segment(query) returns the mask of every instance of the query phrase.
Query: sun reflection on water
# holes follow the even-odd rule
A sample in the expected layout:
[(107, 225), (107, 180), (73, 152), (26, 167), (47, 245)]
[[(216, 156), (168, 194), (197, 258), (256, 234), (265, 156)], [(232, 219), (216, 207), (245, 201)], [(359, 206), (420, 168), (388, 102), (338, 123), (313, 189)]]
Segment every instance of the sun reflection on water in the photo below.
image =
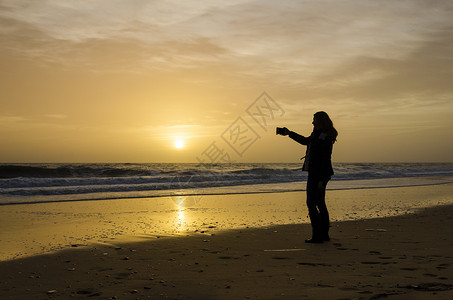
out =
[(177, 206), (177, 213), (175, 222), (175, 226), (177, 231), (183, 231), (187, 230), (187, 225), (185, 211), (185, 206), (184, 201), (185, 203), (186, 197), (184, 196), (175, 196), (174, 199), (175, 203)]

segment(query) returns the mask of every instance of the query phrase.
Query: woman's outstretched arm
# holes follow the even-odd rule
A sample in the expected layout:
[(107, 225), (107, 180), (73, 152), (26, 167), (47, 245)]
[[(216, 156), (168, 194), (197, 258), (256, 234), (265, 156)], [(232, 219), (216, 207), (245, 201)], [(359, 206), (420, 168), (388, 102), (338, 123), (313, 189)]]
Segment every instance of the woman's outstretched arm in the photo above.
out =
[(303, 145), (308, 145), (309, 141), (310, 141), (309, 138), (303, 136), (295, 132), (291, 131), (289, 131), (288, 134), (289, 137), (299, 143)]

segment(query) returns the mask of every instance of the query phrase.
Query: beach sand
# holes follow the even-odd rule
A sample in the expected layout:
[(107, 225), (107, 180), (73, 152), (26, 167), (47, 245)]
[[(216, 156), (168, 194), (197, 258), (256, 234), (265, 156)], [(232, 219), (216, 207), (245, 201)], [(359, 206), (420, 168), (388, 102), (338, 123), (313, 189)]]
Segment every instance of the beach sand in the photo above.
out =
[[(75, 243), (67, 249), (42, 255), (31, 255), (0, 262), (0, 299), (67, 299), (80, 298), (111, 299), (453, 299), (453, 211), (451, 185), (437, 186), (328, 192), (328, 200), (360, 199), (364, 202), (374, 201), (377, 208), (382, 201), (398, 202), (405, 197), (435, 198), (436, 203), (445, 205), (420, 209), (414, 214), (403, 210), (403, 215), (391, 216), (386, 213), (380, 218), (332, 222), (331, 241), (321, 244), (305, 244), (304, 239), (310, 236), (311, 225), (304, 223), (306, 213), (302, 201), (303, 193), (286, 193), (259, 195), (265, 198), (298, 198), (299, 207), (287, 209), (305, 216), (291, 222), (302, 224), (277, 225), (286, 220), (277, 208), (260, 217), (265, 218), (277, 215), (277, 220), (257, 223), (256, 218), (235, 220), (243, 215), (235, 212), (233, 202), (230, 213), (235, 225), (223, 227), (216, 220), (216, 210), (222, 217), (227, 208), (197, 211), (208, 215), (201, 224), (187, 221), (194, 215), (184, 216), (184, 230), (170, 234), (140, 234), (140, 239), (130, 241), (116, 237), (98, 242)], [(16, 205), (0, 207), (2, 214), (2, 232), (12, 230), (19, 236), (22, 230), (32, 235), (31, 224), (23, 225), (17, 220), (26, 220), (32, 210), (42, 213), (42, 209), (60, 212), (39, 220), (37, 234), (44, 228), (55, 228), (49, 224), (60, 218), (67, 218), (60, 207), (79, 205), (107, 205), (88, 202), (58, 203), (26, 206)], [(127, 216), (121, 213), (119, 222), (135, 223), (138, 214), (131, 211)], [(103, 219), (107, 225), (113, 221), (94, 210), (92, 220)], [(175, 218), (168, 228), (177, 228), (179, 210), (174, 210)], [(236, 195), (242, 202), (254, 197), (250, 195)], [(82, 220), (74, 214), (69, 223), (76, 224)], [(34, 239), (48, 239), (50, 234), (41, 233)], [(136, 199), (117, 202), (129, 206)], [(78, 230), (89, 230), (89, 226), (83, 222)], [(262, 226), (258, 228), (246, 228), (248, 223)], [(250, 216), (261, 212), (252, 207)], [(214, 196), (220, 201), (223, 196)], [(100, 234), (108, 236), (108, 231)], [(136, 211), (143, 211), (143, 206)]]

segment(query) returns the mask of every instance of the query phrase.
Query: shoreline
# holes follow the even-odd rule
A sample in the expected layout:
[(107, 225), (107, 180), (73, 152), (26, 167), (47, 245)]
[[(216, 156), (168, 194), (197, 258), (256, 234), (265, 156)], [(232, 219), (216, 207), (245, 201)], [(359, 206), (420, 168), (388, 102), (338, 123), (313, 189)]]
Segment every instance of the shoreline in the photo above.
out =
[[(0, 202), (0, 206), (13, 205), (22, 205), (49, 203), (79, 202), (82, 201), (101, 201), (110, 200), (133, 199), (162, 198), (179, 196), (192, 197), (234, 195), (266, 194), (273, 193), (306, 192), (305, 186), (306, 181), (297, 181), (293, 182), (287, 182), (260, 184), (249, 184), (228, 186), (206, 187), (193, 187), (181, 189), (166, 190), (172, 192), (167, 194), (158, 194), (154, 195), (148, 191), (140, 191), (120, 192), (115, 196), (106, 196), (102, 197), (62, 199), (72, 194), (50, 195), (18, 196), (3, 196), (4, 199), (14, 199), (18, 197), (27, 198), (48, 198), (48, 200), (29, 201), (19, 202)], [(413, 187), (444, 185), (453, 183), (453, 176), (447, 175), (440, 175), (436, 176), (425, 176), (403, 177), (386, 178), (364, 179), (349, 179), (331, 180), (328, 185), (328, 191), (356, 190), (367, 189)], [(91, 193), (77, 194), (81, 197), (91, 194)], [(106, 193), (104, 192), (92, 193), (93, 195)], [(294, 188), (294, 186), (302, 186), (302, 188)], [(214, 192), (205, 192), (210, 190)], [(157, 192), (162, 192), (158, 189)], [(417, 182), (410, 182), (415, 180)]]
[(331, 230), (332, 241), (317, 245), (303, 243), (310, 233), (310, 224), (277, 225), (260, 228), (247, 228), (205, 233), (179, 237), (150, 237), (147, 241), (98, 245), (68, 249), (54, 253), (0, 262), (0, 299), (60, 299), (86, 297), (99, 299), (308, 299), (450, 299), (453, 295), (453, 256), (451, 252), (453, 245), (453, 204), (438, 207), (424, 208), (415, 213), (375, 219), (333, 222)]

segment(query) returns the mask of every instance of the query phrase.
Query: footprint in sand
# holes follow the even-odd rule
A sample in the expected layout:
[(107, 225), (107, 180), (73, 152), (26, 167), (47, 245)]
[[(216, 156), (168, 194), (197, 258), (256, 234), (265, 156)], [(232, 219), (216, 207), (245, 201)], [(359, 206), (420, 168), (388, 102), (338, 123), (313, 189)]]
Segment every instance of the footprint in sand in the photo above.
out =
[(281, 260), (292, 259), (290, 257), (278, 256), (273, 256), (272, 259)]
[(217, 258), (222, 259), (239, 259), (239, 257), (224, 256), (220, 256)]
[(95, 290), (91, 288), (86, 288), (88, 289), (78, 289), (76, 293), (76, 294), (81, 295), (89, 295), (86, 297), (96, 296), (100, 296), (101, 293), (96, 291)]
[(419, 283), (421, 284), (405, 286), (403, 288), (413, 289), (419, 291), (444, 291), (453, 290), (453, 284), (435, 283)]
[(317, 263), (303, 262), (299, 262), (296, 264), (300, 265), (313, 266), (313, 267), (320, 266), (328, 266), (328, 267), (332, 266), (331, 264)]

